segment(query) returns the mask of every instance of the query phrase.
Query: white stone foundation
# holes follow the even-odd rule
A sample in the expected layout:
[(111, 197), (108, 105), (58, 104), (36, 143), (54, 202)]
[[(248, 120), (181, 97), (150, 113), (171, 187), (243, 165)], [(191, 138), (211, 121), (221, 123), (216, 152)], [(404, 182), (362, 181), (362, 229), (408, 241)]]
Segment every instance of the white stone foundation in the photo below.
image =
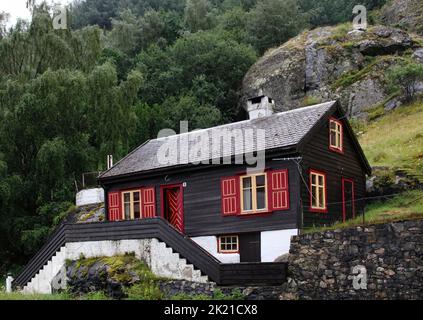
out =
[(72, 260), (77, 260), (82, 255), (87, 258), (93, 257), (121, 255), (127, 253), (134, 252), (137, 258), (144, 261), (150, 268), (152, 272), (158, 276), (204, 283), (209, 281), (207, 276), (202, 276), (200, 271), (195, 269), (193, 265), (187, 263), (186, 259), (180, 257), (178, 253), (174, 253), (171, 248), (166, 247), (165, 243), (161, 242), (156, 239), (144, 239), (140, 240), (99, 241), (68, 243), (59, 250), (48, 262), (31, 280), (23, 289), (23, 293), (52, 293), (52, 281), (63, 267), (67, 259)]

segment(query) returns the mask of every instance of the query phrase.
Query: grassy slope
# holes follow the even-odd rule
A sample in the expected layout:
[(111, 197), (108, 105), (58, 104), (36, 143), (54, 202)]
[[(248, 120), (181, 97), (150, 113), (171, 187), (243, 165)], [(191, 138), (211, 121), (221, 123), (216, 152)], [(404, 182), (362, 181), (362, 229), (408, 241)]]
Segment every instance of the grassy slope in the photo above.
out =
[(311, 228), (304, 231), (307, 233), (318, 232), (328, 230), (373, 224), (391, 222), (403, 220), (418, 219), (423, 219), (423, 190), (413, 190), (396, 196), (392, 198), (379, 201), (367, 206), (363, 222), (363, 216), (356, 217), (355, 219), (349, 220), (344, 223), (337, 223), (328, 227)]
[(370, 123), (365, 130), (364, 134), (359, 137), (360, 142), (368, 159), (372, 166), (387, 166), (393, 168), (407, 169), (410, 173), (423, 176), (423, 100), (420, 100), (408, 106), (401, 107)]

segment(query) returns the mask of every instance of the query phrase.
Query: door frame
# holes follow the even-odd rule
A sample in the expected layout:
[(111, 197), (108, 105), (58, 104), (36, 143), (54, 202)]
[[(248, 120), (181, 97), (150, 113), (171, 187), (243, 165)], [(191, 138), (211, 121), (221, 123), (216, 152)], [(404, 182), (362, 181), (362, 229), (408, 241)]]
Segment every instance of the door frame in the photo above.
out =
[(173, 183), (175, 184), (161, 185), (160, 186), (160, 214), (163, 219), (167, 221), (164, 214), (165, 214), (165, 192), (168, 188), (169, 189), (179, 188), (182, 205), (181, 207), (182, 223), (182, 233), (185, 234), (185, 226), (184, 205), (183, 183)]
[(354, 219), (356, 214), (355, 209), (355, 184), (353, 179), (342, 177), (342, 197), (343, 217), (343, 222), (347, 221), (346, 220), (346, 208), (345, 189), (345, 183), (351, 183), (352, 187), (352, 209), (353, 217)]

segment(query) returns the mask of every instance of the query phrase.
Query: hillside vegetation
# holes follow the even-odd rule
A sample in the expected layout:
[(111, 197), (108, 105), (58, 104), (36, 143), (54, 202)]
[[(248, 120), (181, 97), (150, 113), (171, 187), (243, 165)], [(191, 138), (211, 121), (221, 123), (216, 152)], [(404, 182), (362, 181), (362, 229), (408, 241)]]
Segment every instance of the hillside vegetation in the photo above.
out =
[(363, 133), (359, 135), (359, 140), (368, 159), (372, 166), (386, 166), (390, 168), (405, 169), (410, 173), (417, 176), (423, 180), (423, 101), (421, 99), (409, 105), (400, 107), (376, 119), (365, 126), (357, 129), (363, 129)]
[(374, 224), (387, 223), (404, 220), (423, 219), (423, 190), (414, 190), (412, 191), (390, 197), (382, 197), (378, 200), (367, 206), (365, 211), (364, 218), (362, 215), (358, 216), (354, 219), (349, 220), (345, 222), (339, 222), (327, 227), (314, 227), (304, 230), (305, 233), (321, 232), (327, 230), (333, 230), (343, 228), (348, 228), (358, 226), (362, 226)]

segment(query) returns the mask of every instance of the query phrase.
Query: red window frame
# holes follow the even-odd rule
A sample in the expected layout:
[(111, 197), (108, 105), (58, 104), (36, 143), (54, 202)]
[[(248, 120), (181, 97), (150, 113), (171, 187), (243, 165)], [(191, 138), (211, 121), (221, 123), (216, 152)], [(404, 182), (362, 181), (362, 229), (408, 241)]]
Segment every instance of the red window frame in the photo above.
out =
[[(329, 120), (328, 138), (329, 140), (329, 150), (342, 154), (344, 153), (344, 130), (343, 123), (339, 120), (333, 117), (332, 116)], [(340, 143), (341, 147), (339, 148), (331, 145), (331, 123), (333, 122), (337, 123), (340, 127)]]
[[(327, 187), (327, 176), (326, 172), (321, 171), (313, 169), (309, 169), (309, 187), (310, 207), (310, 212), (323, 213), (327, 213), (328, 211), (328, 206)], [(315, 174), (324, 176), (324, 185), (325, 203), (325, 207), (323, 208), (313, 208), (312, 203), (313, 199), (312, 188), (312, 174)]]

